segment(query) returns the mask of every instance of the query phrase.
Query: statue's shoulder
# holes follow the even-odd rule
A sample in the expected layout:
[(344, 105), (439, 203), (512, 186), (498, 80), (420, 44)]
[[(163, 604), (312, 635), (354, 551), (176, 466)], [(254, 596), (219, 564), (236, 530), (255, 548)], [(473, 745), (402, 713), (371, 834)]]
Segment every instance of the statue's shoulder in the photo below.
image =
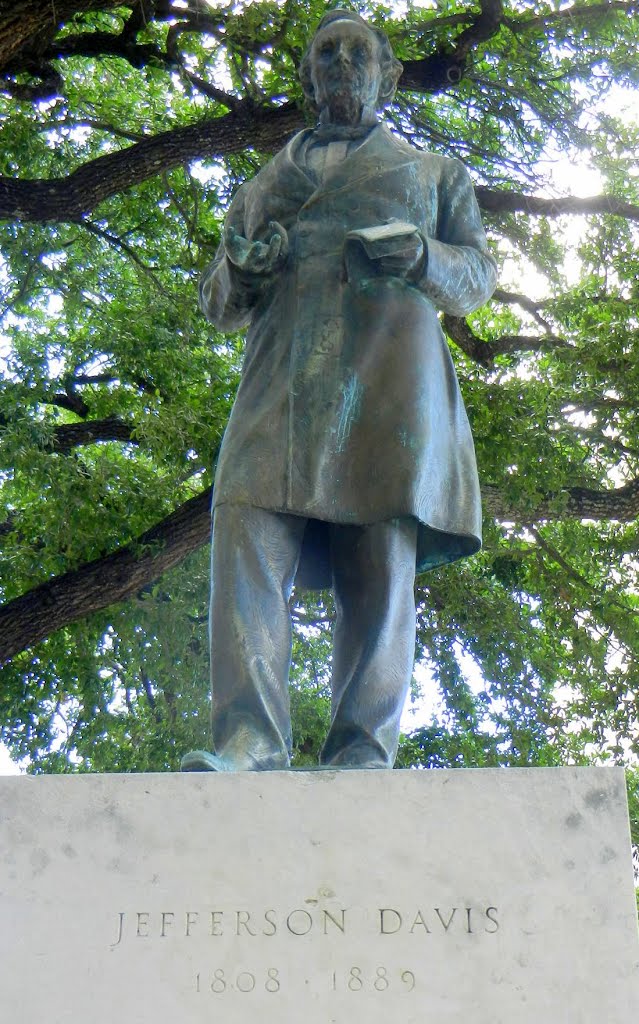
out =
[(389, 129), (387, 125), (383, 125), (385, 141), (396, 153), (416, 161), (431, 173), (437, 172), (444, 178), (457, 175), (460, 171), (464, 172), (464, 165), (459, 159), (442, 155), (430, 150), (420, 148), (397, 135)]
[(435, 178), (441, 188), (450, 191), (460, 190), (464, 191), (472, 187), (472, 180), (467, 168), (461, 159), (418, 148), (403, 140), (397, 140), (406, 153), (416, 154), (422, 172), (431, 179)]
[(304, 129), (291, 137), (288, 142), (267, 161), (253, 177), (247, 179), (238, 190), (249, 191), (263, 187), (282, 174), (284, 170), (290, 167), (291, 163), (303, 142), (311, 133), (310, 129)]

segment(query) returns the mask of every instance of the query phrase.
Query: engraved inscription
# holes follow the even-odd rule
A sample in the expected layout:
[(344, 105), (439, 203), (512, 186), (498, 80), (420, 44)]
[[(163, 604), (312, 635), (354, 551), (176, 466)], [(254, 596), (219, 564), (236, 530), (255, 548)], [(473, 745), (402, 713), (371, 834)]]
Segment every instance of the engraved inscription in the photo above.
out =
[(173, 911), (163, 911), (155, 914), (147, 911), (131, 914), (124, 912), (118, 913), (114, 941), (110, 944), (112, 948), (119, 945), (125, 938), (166, 938), (171, 936), (187, 938), (206, 935), (214, 938), (232, 935), (245, 938), (270, 937), (283, 932), (292, 936), (301, 937), (313, 932), (325, 935), (346, 934), (347, 924), (347, 908), (337, 910), (296, 908), (283, 913), (270, 908), (259, 912), (242, 909), (230, 910), (185, 911), (180, 913)]
[(493, 906), (480, 909), (471, 907), (442, 909), (438, 907), (429, 912), (421, 910), (414, 911), (408, 914), (395, 908), (379, 908), (379, 935), (390, 935), (400, 933), (412, 935), (418, 933), (431, 935), (435, 932), (464, 932), (468, 934), (479, 932), (493, 934), (499, 931), (498, 908)]
[(267, 992), (272, 994), (280, 991), (280, 984), (279, 969), (270, 966), (260, 977), (248, 970), (241, 970), (232, 975), (227, 975), (223, 969), (217, 968), (209, 977), (197, 972), (195, 979), (195, 987), (197, 994), (207, 990), (215, 994), (220, 995), (228, 991), (235, 991), (245, 994), (253, 992), (258, 984)]
[(499, 911), (496, 905), (472, 907), (459, 905), (409, 909), (387, 906), (368, 911), (363, 908), (295, 908), (283, 911), (271, 907), (260, 911), (241, 909), (174, 910), (121, 912), (117, 915), (110, 947), (115, 948), (128, 941), (235, 937), (246, 940), (284, 936), (302, 940), (310, 934), (336, 938), (363, 933), (390, 936), (400, 934), (404, 936), (479, 935), (493, 935), (501, 929)]
[(359, 966), (352, 966), (348, 972), (332, 972), (332, 990), (346, 990), (354, 992), (368, 990), (373, 990), (377, 992), (383, 992), (393, 989), (397, 989), (398, 985), (403, 985), (407, 991), (412, 991), (416, 984), (416, 977), (414, 972), (410, 970), (401, 970), (393, 972), (385, 966), (378, 966), (374, 973), (365, 973)]
[[(355, 965), (344, 970), (335, 971), (326, 976), (324, 985), (320, 976), (314, 980), (319, 989), (323, 987), (333, 992), (372, 992), (381, 993), (394, 991), (411, 992), (415, 990), (417, 982), (415, 971), (402, 968), (391, 968), (381, 965), (369, 971)], [(195, 976), (195, 991), (199, 994), (208, 992), (220, 996), (234, 992), (242, 994), (263, 990), (271, 994), (279, 993), (282, 988), (280, 968), (270, 967), (260, 972), (242, 968), (233, 971), (217, 968), (207, 973), (199, 971)]]

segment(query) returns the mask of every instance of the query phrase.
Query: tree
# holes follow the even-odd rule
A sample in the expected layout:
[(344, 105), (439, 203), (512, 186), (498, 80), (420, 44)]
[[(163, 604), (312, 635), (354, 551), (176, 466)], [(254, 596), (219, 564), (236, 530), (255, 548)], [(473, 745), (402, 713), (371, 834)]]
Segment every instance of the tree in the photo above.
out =
[[(60, 0), (54, 6), (21, 0), (0, 13), (2, 284), (5, 364), (0, 386), (2, 583), (0, 615), (3, 739), (38, 770), (175, 768), (180, 751), (206, 740), (206, 550), (213, 465), (240, 372), (242, 339), (217, 336), (196, 310), (196, 279), (216, 248), (225, 209), (235, 187), (310, 119), (295, 75), (310, 32), (326, 7), (315, 0), (224, 4), (194, 0)], [(639, 441), (636, 406), (639, 343), (637, 125), (620, 110), (638, 83), (636, 0), (529, 3), (525, 0), (428, 0), (403, 6), (357, 5), (387, 31), (405, 69), (388, 120), (411, 143), (462, 158), (471, 171), (493, 247), (504, 269), (494, 301), (467, 319), (444, 318), (476, 441), (485, 505), (485, 548), (479, 556), (420, 578), (418, 659), (433, 672), (442, 703), (430, 727), (417, 729), (402, 746), (402, 764), (554, 764), (597, 757), (627, 763), (639, 753), (639, 603), (637, 596)], [(296, 667), (293, 690), (300, 763), (314, 757), (328, 711), (330, 599), (296, 595)], [(597, 169), (602, 187), (587, 198), (559, 192), (548, 175), (550, 157)]]

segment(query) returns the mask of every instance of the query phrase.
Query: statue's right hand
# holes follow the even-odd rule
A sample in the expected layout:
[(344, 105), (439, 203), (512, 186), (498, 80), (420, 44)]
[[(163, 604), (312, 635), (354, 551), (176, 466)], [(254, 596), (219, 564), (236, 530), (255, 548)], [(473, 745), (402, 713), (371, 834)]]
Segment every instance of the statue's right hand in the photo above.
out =
[(268, 242), (255, 241), (251, 243), (230, 226), (225, 233), (224, 242), (225, 250), (228, 258), (237, 268), (245, 272), (263, 275), (275, 272), (281, 256), (285, 256), (286, 244), (282, 234), (275, 231)]

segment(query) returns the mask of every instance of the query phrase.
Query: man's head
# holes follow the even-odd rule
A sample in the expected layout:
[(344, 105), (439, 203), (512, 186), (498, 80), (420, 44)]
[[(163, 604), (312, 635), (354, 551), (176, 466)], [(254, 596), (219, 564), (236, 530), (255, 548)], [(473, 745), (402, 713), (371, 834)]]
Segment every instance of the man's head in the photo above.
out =
[(392, 99), (402, 68), (401, 63), (393, 56), (389, 41), (384, 33), (368, 24), (355, 12), (337, 9), (325, 15), (322, 19), (301, 64), (300, 77), (305, 94), (319, 112), (327, 109), (331, 120), (352, 124), (358, 120), (363, 108), (380, 109)]

